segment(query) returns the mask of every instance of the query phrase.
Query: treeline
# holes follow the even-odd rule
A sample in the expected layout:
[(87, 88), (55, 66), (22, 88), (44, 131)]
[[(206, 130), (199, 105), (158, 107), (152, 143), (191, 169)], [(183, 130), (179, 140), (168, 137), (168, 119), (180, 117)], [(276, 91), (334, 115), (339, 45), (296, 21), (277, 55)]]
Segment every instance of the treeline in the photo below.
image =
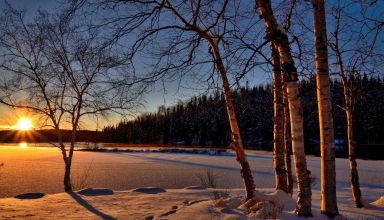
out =
[[(0, 131), (0, 143), (18, 143), (22, 142), (35, 143), (58, 142), (57, 134), (55, 130), (51, 129), (44, 130), (34, 130), (26, 131), (8, 130), (4, 130)], [(78, 130), (77, 133), (77, 142), (102, 142), (105, 138), (101, 132), (86, 130)], [(71, 130), (61, 130), (62, 138), (64, 142), (71, 142)]]
[[(230, 129), (224, 102), (223, 94), (214, 94), (214, 95), (194, 97), (188, 101), (179, 103), (174, 106), (168, 107), (160, 106), (157, 112), (140, 115), (135, 120), (123, 121), (114, 126), (108, 126), (103, 129), (107, 142), (114, 142), (138, 144), (150, 143), (177, 144), (205, 146), (227, 146), (230, 141)], [(233, 93), (235, 107), (244, 144), (247, 148), (269, 150), (273, 150), (273, 91), (271, 85), (258, 86), (242, 88)], [(382, 132), (384, 128), (384, 83), (381, 77), (369, 77), (365, 76), (354, 80), (356, 96), (354, 111), (354, 128), (356, 141), (360, 146), (373, 147), (384, 143), (384, 136)], [(319, 155), (319, 133), (315, 78), (300, 81), (300, 87), (303, 107), (306, 153)], [(345, 114), (338, 106), (343, 106), (343, 91), (339, 81), (335, 80), (331, 82), (336, 149), (339, 155), (343, 156), (347, 153), (346, 144), (347, 136)]]

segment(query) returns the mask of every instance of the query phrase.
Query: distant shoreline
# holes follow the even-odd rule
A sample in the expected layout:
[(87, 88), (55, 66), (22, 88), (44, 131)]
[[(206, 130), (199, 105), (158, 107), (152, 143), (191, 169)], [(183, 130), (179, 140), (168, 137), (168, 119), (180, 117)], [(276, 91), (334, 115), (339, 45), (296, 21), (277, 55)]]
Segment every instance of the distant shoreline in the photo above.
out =
[[(226, 147), (212, 146), (193, 146), (177, 144), (131, 144), (119, 143), (87, 142), (77, 142), (75, 147), (75, 151), (98, 152), (104, 152), (108, 153), (111, 152), (132, 153), (139, 152), (170, 153), (180, 153), (195, 154), (216, 155), (220, 156), (221, 155), (227, 156), (232, 153), (232, 150)], [(358, 152), (357, 159), (377, 161), (384, 160), (384, 153), (379, 152), (384, 151), (384, 147), (381, 145), (371, 145), (373, 146), (360, 145), (364, 148), (370, 147), (374, 147), (376, 153), (372, 155), (367, 155), (364, 151)], [(30, 143), (28, 141), (28, 147), (48, 147), (55, 148), (55, 146), (51, 143), (44, 142)], [(272, 154), (272, 151), (265, 150), (259, 149), (249, 149), (245, 148), (248, 153), (260, 154), (260, 152), (265, 152), (265, 154)], [(336, 152), (336, 158), (348, 158), (347, 152)], [(18, 147), (20, 143), (0, 143), (0, 148), (1, 145), (8, 146), (13, 146)], [(316, 153), (307, 153), (307, 156), (319, 157), (320, 155)], [(68, 147), (70, 146), (70, 142), (64, 142), (65, 146)]]

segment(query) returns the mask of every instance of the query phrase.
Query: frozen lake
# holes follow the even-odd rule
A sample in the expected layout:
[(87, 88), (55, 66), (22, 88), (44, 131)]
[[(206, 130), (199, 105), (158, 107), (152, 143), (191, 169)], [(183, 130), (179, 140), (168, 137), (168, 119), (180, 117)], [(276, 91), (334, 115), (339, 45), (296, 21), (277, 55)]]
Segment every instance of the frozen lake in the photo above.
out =
[[(90, 167), (89, 187), (106, 187), (118, 190), (124, 190), (146, 186), (154, 186), (166, 188), (182, 188), (187, 186), (200, 184), (198, 175), (211, 169), (220, 176), (219, 188), (237, 188), (242, 187), (238, 164), (233, 156), (216, 156), (185, 154), (151, 153), (74, 152), (73, 171), (75, 175)], [(35, 192), (56, 193), (64, 191), (62, 182), (64, 167), (60, 151), (55, 148), (42, 148), (32, 147), (22, 148), (18, 146), (0, 146), (0, 162), (4, 162), (4, 166), (0, 172), (0, 197), (8, 197), (27, 192)], [(381, 175), (384, 161), (371, 161), (357, 160), (363, 195), (369, 195), (381, 190), (384, 194), (384, 175)], [(257, 187), (264, 188), (274, 188), (274, 181), (273, 158), (271, 152), (253, 152), (248, 154)], [(349, 171), (347, 159), (337, 159), (337, 182), (338, 192), (349, 192)], [(307, 159), (310, 171), (317, 177), (316, 181), (319, 182), (320, 160), (316, 157), (308, 156)], [(318, 182), (314, 187), (318, 190), (320, 186)]]

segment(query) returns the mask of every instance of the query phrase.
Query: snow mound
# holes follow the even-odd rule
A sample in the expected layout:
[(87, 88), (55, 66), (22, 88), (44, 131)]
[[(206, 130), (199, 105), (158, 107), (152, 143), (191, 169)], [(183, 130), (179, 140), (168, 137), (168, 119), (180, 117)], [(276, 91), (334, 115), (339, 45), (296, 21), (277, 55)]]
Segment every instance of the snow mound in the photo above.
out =
[(295, 201), (288, 194), (281, 190), (278, 190), (274, 192), (269, 194), (264, 194), (260, 192), (256, 191), (254, 193), (254, 197), (245, 203), (238, 207), (238, 210), (241, 210), (245, 214), (252, 218), (263, 219), (270, 219), (270, 218), (274, 219), (280, 216), (283, 211), (290, 211), (295, 208)]
[(242, 199), (238, 197), (223, 197), (218, 199), (215, 202), (215, 206), (218, 207), (230, 209), (234, 209), (238, 207), (242, 204)]
[(277, 190), (272, 193), (268, 194), (267, 194), (257, 191), (254, 192), (254, 197), (246, 203), (239, 207), (241, 209), (247, 210), (248, 209), (259, 202), (268, 201), (276, 206), (281, 206), (285, 210), (293, 210), (296, 206), (296, 202), (292, 198), (292, 197), (283, 191), (281, 190)]
[(180, 209), (176, 212), (168, 216), (167, 215), (167, 219), (172, 220), (186, 219), (201, 220), (214, 219), (227, 220), (231, 219), (232, 220), (247, 219), (247, 217), (236, 209), (225, 208), (217, 207), (213, 206), (212, 201), (207, 200), (209, 201), (203, 201), (187, 207)]
[(22, 194), (15, 196), (15, 198), (20, 199), (39, 199), (45, 196), (45, 194), (43, 193), (25, 193), (23, 194)]
[(191, 190), (203, 190), (208, 189), (206, 187), (202, 186), (187, 186), (189, 187), (185, 187), (184, 189)]
[(196, 204), (184, 206), (184, 207), (169, 215), (169, 219), (191, 219), (191, 215), (195, 219), (269, 219), (282, 218), (284, 210), (287, 213), (295, 208), (296, 203), (288, 194), (280, 190), (275, 191), (275, 192), (267, 194), (256, 190), (252, 199), (243, 204), (243, 197), (234, 196), (228, 193), (216, 194), (209, 200), (201, 201)]
[(272, 199), (278, 202), (279, 204), (284, 206), (284, 210), (291, 210), (295, 209), (296, 205), (296, 201), (292, 199), (291, 195), (288, 194), (281, 190), (277, 190), (269, 195)]
[(87, 188), (82, 190), (81, 190), (77, 192), (78, 194), (86, 196), (95, 196), (108, 195), (112, 195), (114, 194), (113, 190), (106, 188)]
[(276, 205), (269, 201), (260, 201), (262, 202), (257, 202), (255, 205), (250, 208), (251, 212), (249, 216), (252, 217), (262, 219), (267, 219), (265, 218), (271, 219), (269, 218), (276, 219), (277, 217), (277, 216), (281, 211), (281, 207), (276, 206)]
[(138, 192), (148, 194), (155, 194), (162, 193), (166, 192), (166, 190), (162, 188), (152, 187), (140, 187), (142, 188), (137, 188), (132, 191), (134, 192)]
[(373, 205), (384, 207), (384, 195), (382, 195), (379, 199), (371, 203)]

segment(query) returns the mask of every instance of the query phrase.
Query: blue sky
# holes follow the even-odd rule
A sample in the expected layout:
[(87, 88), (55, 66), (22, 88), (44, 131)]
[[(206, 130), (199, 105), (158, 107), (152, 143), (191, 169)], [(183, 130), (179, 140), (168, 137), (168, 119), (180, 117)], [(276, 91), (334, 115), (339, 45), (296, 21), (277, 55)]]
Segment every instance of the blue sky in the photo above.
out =
[[(140, 110), (143, 112), (155, 112), (160, 105), (164, 105), (169, 106), (175, 104), (180, 100), (187, 100), (193, 96), (209, 92), (207, 83), (204, 78), (196, 79), (189, 75), (187, 75), (179, 79), (169, 79), (165, 78), (153, 84), (148, 91), (144, 98), (144, 108)], [(60, 1), (46, 0), (12, 0), (8, 2), (14, 7), (18, 9), (22, 9), (26, 11), (26, 20), (32, 20), (35, 12), (39, 9), (43, 9), (49, 11), (57, 9), (60, 5)], [(0, 125), (5, 127), (12, 126), (23, 113), (17, 112), (4, 106), (0, 106), (0, 111), (3, 112), (6, 117), (0, 118)], [(271, 80), (271, 74), (260, 69), (257, 73), (249, 74), (243, 82), (249, 81), (250, 85), (263, 84), (269, 83)], [(108, 121), (100, 121), (101, 126), (112, 123), (118, 122), (121, 119), (117, 117), (113, 117)], [(84, 127), (95, 129), (95, 125), (91, 122), (93, 119), (85, 120)], [(4, 7), (4, 1), (0, 1), (0, 8)], [(139, 68), (141, 71), (145, 71), (145, 67)]]
[[(145, 103), (142, 112), (150, 112), (155, 111), (161, 105), (171, 106), (181, 100), (186, 100), (194, 95), (205, 93), (207, 90), (208, 84), (203, 77), (198, 79), (192, 77), (190, 73), (179, 80), (170, 79), (166, 79), (156, 82), (150, 89), (148, 93), (145, 97)], [(8, 0), (14, 7), (27, 10), (27, 19), (32, 19), (36, 11), (41, 8), (50, 11), (60, 6), (60, 2), (52, 0)], [(248, 77), (241, 82), (244, 86), (245, 81), (249, 81), (250, 86), (269, 83), (273, 80), (270, 71), (266, 71), (260, 68), (258, 68), (246, 76)], [(13, 111), (0, 106), (0, 110), (7, 117), (0, 119), (0, 125), (12, 125), (15, 121), (15, 117), (16, 113)], [(100, 122), (101, 126), (106, 124), (118, 122), (119, 118), (111, 118), (111, 121)], [(94, 129), (96, 125), (89, 120), (85, 123), (85, 127)], [(305, 34), (309, 37), (305, 40), (310, 44), (313, 43), (313, 37), (310, 32)], [(309, 9), (304, 17), (307, 18), (312, 18), (312, 13)], [(377, 10), (370, 13), (374, 16), (381, 16)], [(4, 1), (0, 1), (0, 8), (4, 8)], [(329, 25), (328, 30), (329, 31), (333, 30), (333, 26)], [(378, 40), (383, 44), (383, 38)], [(309, 59), (312, 59), (313, 55), (309, 55)], [(141, 68), (141, 71), (145, 71), (145, 67)]]

